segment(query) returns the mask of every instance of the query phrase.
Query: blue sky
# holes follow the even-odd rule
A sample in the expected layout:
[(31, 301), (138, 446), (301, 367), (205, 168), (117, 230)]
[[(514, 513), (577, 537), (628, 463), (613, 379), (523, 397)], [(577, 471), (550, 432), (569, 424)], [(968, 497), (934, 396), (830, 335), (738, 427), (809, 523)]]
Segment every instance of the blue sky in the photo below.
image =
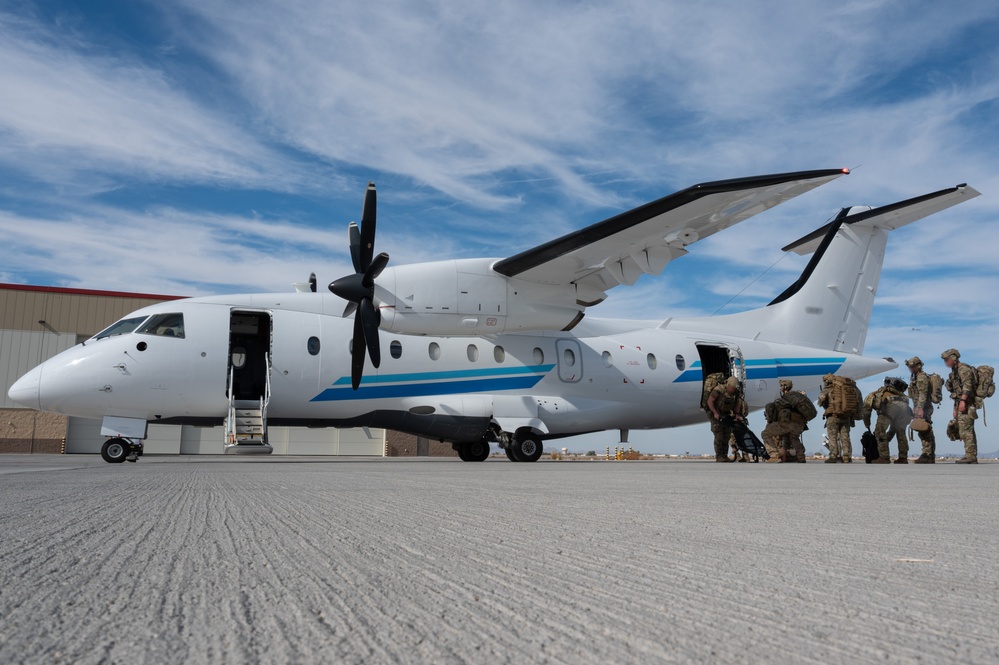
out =
[[(713, 313), (779, 258), (777, 264), (722, 311), (759, 307), (793, 280), (806, 259), (782, 256), (779, 247), (811, 230), (844, 205), (880, 205), (968, 181), (985, 195), (892, 235), (866, 353), (933, 359), (954, 344), (975, 362), (996, 363), (999, 150), (999, 8), (994, 2), (772, 2), (764, 10), (745, 2), (507, 2), (499, 3), (415, 2), (343, 3), (204, 0), (171, 2), (13, 2), (0, 9), (0, 281), (186, 294), (286, 289), (315, 270), (322, 284), (348, 272), (345, 223), (357, 217), (366, 181), (379, 183), (379, 248), (391, 253), (394, 264), (451, 256), (505, 256), (700, 181), (799, 169), (857, 167), (853, 174), (694, 246), (691, 255), (629, 289), (620, 288), (590, 315), (647, 318)], [(708, 450), (702, 427), (632, 437), (646, 450)], [(999, 449), (999, 437), (980, 427), (984, 450)]]

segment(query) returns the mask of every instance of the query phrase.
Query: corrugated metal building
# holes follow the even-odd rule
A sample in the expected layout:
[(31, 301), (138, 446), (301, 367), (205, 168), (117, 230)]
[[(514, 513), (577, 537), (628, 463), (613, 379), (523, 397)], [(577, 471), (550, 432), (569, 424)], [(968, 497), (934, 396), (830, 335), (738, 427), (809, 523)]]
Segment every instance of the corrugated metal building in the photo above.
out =
[[(64, 446), (67, 453), (98, 453), (105, 438), (100, 436), (100, 422), (45, 413), (23, 408), (9, 400), (6, 393), (14, 382), (33, 367), (99, 332), (132, 311), (161, 302), (178, 299), (172, 296), (19, 285), (0, 284), (0, 378), (3, 382), (0, 397), (0, 452), (60, 452)], [(384, 430), (371, 430), (372, 439), (361, 430), (312, 429), (271, 427), (268, 435), (275, 454), (304, 455), (386, 455), (451, 454), (448, 446), (430, 445), (427, 441), (396, 433), (389, 437)], [(146, 453), (203, 454), (221, 454), (223, 447), (224, 433), (222, 428), (202, 428), (183, 426), (151, 425), (145, 447)]]

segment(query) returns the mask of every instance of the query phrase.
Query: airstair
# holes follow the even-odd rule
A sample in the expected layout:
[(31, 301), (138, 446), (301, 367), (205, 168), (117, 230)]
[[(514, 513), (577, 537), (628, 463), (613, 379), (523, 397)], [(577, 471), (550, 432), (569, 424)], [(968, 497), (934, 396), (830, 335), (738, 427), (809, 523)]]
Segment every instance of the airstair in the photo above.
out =
[(235, 400), (234, 377), (234, 370), (230, 369), (229, 386), (229, 404), (226, 422), (224, 453), (229, 454), (270, 454), (274, 451), (268, 441), (267, 414), (271, 393), (271, 368), (269, 356), (266, 357), (267, 368), (264, 395), (257, 400)]

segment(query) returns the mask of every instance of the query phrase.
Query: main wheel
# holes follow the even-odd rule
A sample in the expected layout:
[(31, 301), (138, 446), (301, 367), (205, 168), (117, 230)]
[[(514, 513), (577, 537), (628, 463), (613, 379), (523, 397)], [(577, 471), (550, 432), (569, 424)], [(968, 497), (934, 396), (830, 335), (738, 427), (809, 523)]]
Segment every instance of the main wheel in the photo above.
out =
[(123, 463), (126, 459), (129, 453), (129, 445), (123, 438), (113, 438), (106, 441), (103, 445), (101, 451), (101, 455), (104, 460), (109, 463)]
[(514, 444), (510, 443), (504, 450), (508, 459), (512, 462), (517, 462), (520, 461), (516, 458), (514, 450)]
[(513, 453), (517, 461), (528, 462), (535, 462), (542, 456), (543, 448), (541, 441), (533, 435), (528, 434), (522, 437), (516, 437), (513, 444)]
[(456, 450), (461, 461), (466, 462), (471, 461), (468, 455), (468, 446), (465, 444), (460, 444), (455, 446), (455, 450)]
[(480, 462), (484, 461), (490, 456), (490, 446), (488, 441), (482, 440), (481, 440), (464, 445), (465, 455), (464, 461)]

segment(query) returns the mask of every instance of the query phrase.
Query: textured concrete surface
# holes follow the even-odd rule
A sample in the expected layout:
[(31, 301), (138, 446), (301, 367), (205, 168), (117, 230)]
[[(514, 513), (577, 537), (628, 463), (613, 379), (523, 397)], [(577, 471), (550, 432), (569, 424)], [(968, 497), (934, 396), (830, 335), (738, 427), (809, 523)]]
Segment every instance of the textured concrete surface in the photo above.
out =
[(569, 663), (644, 662), (999, 662), (999, 564), (997, 502), (999, 466), (729, 465), (684, 462), (466, 463), (448, 461), (145, 458), (138, 464), (108, 466), (93, 457), (33, 456), (0, 457), (0, 663), (396, 662)]

